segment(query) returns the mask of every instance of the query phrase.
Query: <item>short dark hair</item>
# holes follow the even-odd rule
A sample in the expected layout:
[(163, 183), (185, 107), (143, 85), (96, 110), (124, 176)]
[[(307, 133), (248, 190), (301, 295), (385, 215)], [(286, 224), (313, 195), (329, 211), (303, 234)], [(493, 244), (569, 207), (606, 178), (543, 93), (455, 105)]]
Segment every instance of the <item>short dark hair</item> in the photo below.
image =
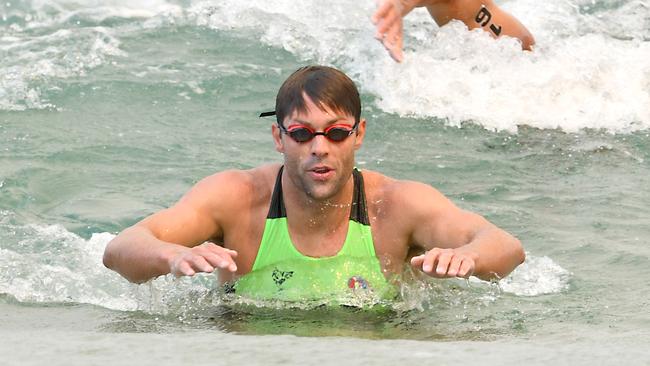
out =
[(302, 113), (306, 112), (306, 105), (303, 95), (303, 91), (322, 111), (326, 107), (338, 112), (346, 113), (354, 117), (357, 124), (360, 120), (361, 106), (359, 93), (353, 81), (342, 72), (332, 67), (314, 65), (300, 68), (287, 78), (278, 91), (275, 108), (277, 123), (281, 125), (286, 117), (297, 111)]

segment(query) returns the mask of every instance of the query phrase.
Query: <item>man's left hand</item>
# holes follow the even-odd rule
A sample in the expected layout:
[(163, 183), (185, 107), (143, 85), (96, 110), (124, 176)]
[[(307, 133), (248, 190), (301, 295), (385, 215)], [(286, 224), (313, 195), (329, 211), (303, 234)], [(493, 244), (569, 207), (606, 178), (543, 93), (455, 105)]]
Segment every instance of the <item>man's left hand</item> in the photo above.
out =
[(440, 278), (460, 277), (464, 278), (468, 278), (474, 273), (475, 269), (476, 255), (473, 253), (456, 249), (447, 249), (433, 248), (422, 255), (416, 256), (411, 259), (411, 266), (420, 270), (431, 277)]

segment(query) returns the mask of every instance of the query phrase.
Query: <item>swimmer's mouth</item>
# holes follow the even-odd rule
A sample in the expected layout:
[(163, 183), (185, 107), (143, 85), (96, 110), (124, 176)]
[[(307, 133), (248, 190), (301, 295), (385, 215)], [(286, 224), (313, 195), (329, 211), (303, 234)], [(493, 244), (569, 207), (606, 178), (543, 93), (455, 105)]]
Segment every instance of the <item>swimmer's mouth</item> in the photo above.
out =
[(324, 178), (331, 175), (334, 171), (334, 170), (326, 166), (317, 166), (310, 169), (309, 170), (310, 173), (319, 178)]

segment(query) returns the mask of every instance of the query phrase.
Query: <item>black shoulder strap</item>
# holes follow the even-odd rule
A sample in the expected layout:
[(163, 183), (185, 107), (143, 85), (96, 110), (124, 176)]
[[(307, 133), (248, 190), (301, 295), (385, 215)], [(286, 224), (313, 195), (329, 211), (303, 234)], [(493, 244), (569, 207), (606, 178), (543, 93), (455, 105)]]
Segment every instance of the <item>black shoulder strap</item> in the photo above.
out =
[(281, 166), (278, 172), (272, 195), (271, 203), (268, 211), (267, 219), (272, 219), (277, 218), (286, 217), (286, 211), (283, 199), (282, 188), (282, 178), (283, 166)]
[(353, 171), (354, 188), (352, 205), (350, 213), (350, 219), (361, 224), (370, 226), (367, 210), (365, 192), (364, 185), (363, 176), (361, 172), (355, 168)]

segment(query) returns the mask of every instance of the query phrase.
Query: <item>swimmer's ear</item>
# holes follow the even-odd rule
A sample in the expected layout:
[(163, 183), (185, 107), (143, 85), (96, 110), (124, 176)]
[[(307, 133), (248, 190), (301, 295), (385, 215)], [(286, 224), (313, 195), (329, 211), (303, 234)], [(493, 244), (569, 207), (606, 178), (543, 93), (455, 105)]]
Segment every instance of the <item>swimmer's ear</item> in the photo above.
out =
[(284, 154), (284, 147), (283, 142), (281, 138), (281, 132), (279, 127), (277, 124), (273, 124), (272, 127), (272, 134), (275, 146), (276, 151), (280, 152), (280, 153)]
[(355, 147), (354, 145), (355, 150), (358, 150), (362, 145), (363, 140), (365, 136), (366, 122), (366, 120), (362, 118), (359, 123), (355, 136)]

